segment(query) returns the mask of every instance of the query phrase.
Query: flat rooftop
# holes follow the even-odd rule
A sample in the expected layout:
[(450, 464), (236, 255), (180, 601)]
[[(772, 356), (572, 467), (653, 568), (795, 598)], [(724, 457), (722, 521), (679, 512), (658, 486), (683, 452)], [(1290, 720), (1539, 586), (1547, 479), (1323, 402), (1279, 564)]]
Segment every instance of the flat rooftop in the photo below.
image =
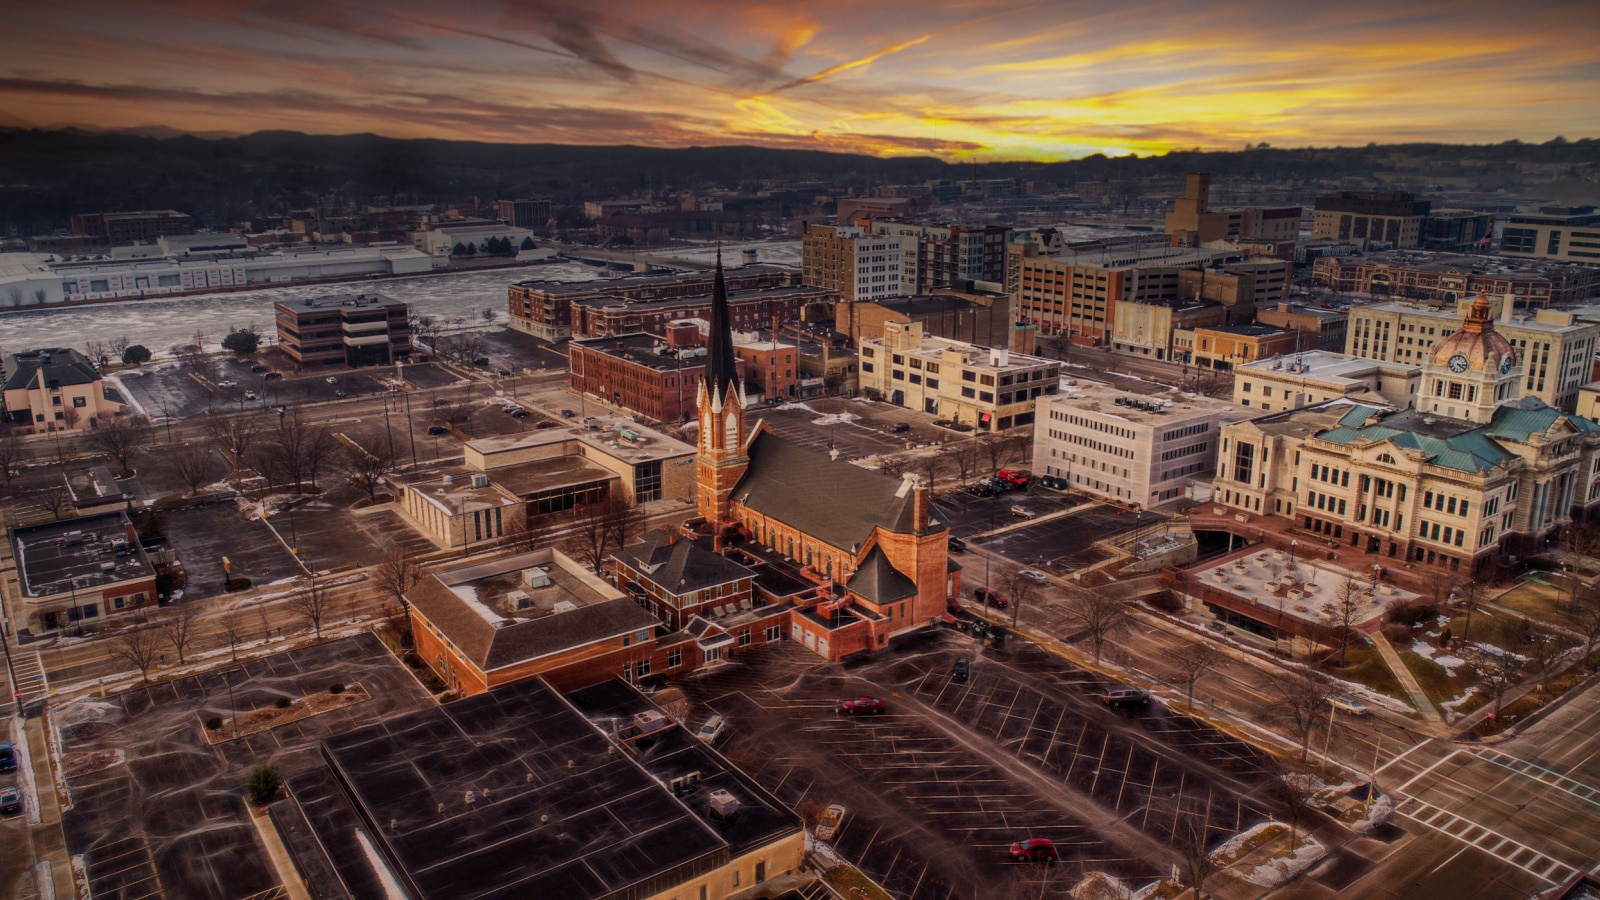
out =
[(128, 519), (121, 511), (16, 529), (12, 531), (13, 549), (24, 594), (31, 597), (48, 597), (144, 577), (154, 577), (154, 570), (140, 549), (137, 539), (128, 540)]
[[(1239, 408), (1231, 401), (1172, 391), (1165, 394), (1145, 395), (1119, 390), (1111, 386), (1079, 379), (1077, 385), (1064, 387), (1059, 394), (1039, 397), (1041, 405), (1054, 409), (1077, 409), (1136, 423), (1156, 425), (1177, 423), (1188, 419), (1221, 414), (1226, 418), (1246, 419), (1258, 411)], [(1045, 411), (1041, 409), (1041, 421), (1045, 421)], [(1131, 400), (1146, 406), (1132, 405)], [(1153, 408), (1159, 405), (1160, 412)]]
[(494, 455), (572, 441), (596, 448), (611, 457), (633, 463), (689, 455), (696, 452), (695, 447), (624, 416), (606, 415), (589, 417), (598, 426), (592, 431), (581, 425), (571, 427), (543, 429), (511, 435), (475, 440), (466, 446), (472, 455), (480, 455), (485, 461), (485, 470), (493, 474), (497, 469), (493, 460)]
[(1354, 571), (1321, 559), (1307, 559), (1315, 551), (1308, 543), (1307, 556), (1299, 556), (1283, 550), (1261, 549), (1194, 570), (1190, 573), (1212, 589), (1238, 596), (1259, 611), (1253, 617), (1270, 623), (1275, 618), (1332, 627), (1343, 623), (1342, 599), (1344, 583), (1348, 580), (1355, 589), (1352, 598), (1355, 608), (1349, 624), (1364, 633), (1376, 627), (1390, 608), (1420, 599), (1419, 595), (1379, 578), (1375, 587), (1372, 570)]
[(1510, 280), (1543, 280), (1548, 274), (1580, 271), (1589, 268), (1573, 262), (1457, 253), (1445, 253), (1411, 250), (1396, 250), (1364, 253), (1340, 254), (1339, 258), (1342, 263), (1362, 263), (1390, 265), (1413, 270), (1443, 273), (1453, 271), (1465, 274), (1482, 274)]
[(292, 311), (339, 309), (354, 309), (398, 307), (402, 308), (406, 305), (400, 301), (379, 294), (353, 293), (338, 293), (303, 299), (292, 303), (278, 302), (276, 306)]
[(620, 479), (616, 473), (577, 455), (570, 455), (493, 468), (488, 473), (492, 482), (521, 499), (551, 491)]
[(1370, 403), (1359, 403), (1348, 399), (1340, 398), (1322, 403), (1282, 412), (1273, 413), (1253, 419), (1252, 424), (1265, 434), (1283, 436), (1310, 436), (1336, 427), (1344, 417), (1359, 408), (1377, 409), (1386, 412), (1389, 407)]
[(1420, 367), (1415, 365), (1380, 361), (1321, 350), (1312, 350), (1266, 358), (1235, 367), (1240, 374), (1256, 374), (1286, 377), (1296, 376), (1339, 383), (1352, 382), (1369, 373), (1380, 370), (1400, 374), (1420, 373)]
[[(494, 898), (617, 896), (629, 888), (659, 890), (701, 875), (741, 853), (800, 831), (797, 817), (674, 724), (631, 741), (612, 737), (614, 723), (632, 722), (636, 713), (661, 713), (647, 699), (620, 681), (599, 685), (565, 698), (536, 678), (372, 726), (325, 742), (321, 750), (328, 769), (290, 777), (291, 791), (355, 900), (386, 897), (374, 868), (382, 860), (413, 897), (482, 900)], [(726, 820), (711, 815), (708, 793), (727, 789), (741, 802), (738, 815)], [(695, 785), (675, 792), (666, 785), (695, 773)]]
[[(516, 282), (517, 286), (541, 291), (552, 296), (581, 295), (615, 292), (620, 296), (657, 286), (665, 287), (704, 281), (709, 294), (714, 274), (708, 271), (659, 275), (633, 275), (596, 281), (550, 281), (534, 279)], [(757, 264), (725, 268), (725, 277), (770, 275), (799, 275), (799, 270), (795, 267), (770, 264)]]
[[(573, 305), (599, 309), (646, 307), (652, 310), (669, 310), (675, 308), (692, 308), (708, 305), (711, 301), (712, 294), (709, 281), (706, 291), (699, 293), (656, 298), (638, 298), (606, 294), (576, 297), (571, 301)], [(755, 299), (782, 298), (792, 296), (811, 296), (827, 290), (819, 287), (797, 285), (764, 288), (744, 289), (733, 287), (728, 288), (728, 298), (730, 305)]]

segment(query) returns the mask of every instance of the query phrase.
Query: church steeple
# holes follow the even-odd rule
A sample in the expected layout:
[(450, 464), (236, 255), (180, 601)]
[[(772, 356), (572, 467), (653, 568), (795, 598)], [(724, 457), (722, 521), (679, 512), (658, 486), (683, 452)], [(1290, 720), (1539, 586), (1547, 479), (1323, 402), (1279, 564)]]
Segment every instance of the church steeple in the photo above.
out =
[(704, 373), (709, 393), (716, 398), (725, 398), (728, 387), (736, 383), (738, 379), (732, 340), (731, 321), (719, 244), (717, 252), (706, 363)]

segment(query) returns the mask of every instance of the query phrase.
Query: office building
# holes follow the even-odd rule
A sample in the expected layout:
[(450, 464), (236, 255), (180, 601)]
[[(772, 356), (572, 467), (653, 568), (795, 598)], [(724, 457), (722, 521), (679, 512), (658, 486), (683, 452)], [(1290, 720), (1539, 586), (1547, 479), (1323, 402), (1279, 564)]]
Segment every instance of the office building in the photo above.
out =
[(1502, 232), (1500, 254), (1508, 257), (1537, 258), (1567, 261), (1600, 266), (1600, 213), (1592, 206), (1545, 206), (1537, 213), (1513, 213), (1507, 216)]
[(1248, 362), (1235, 369), (1233, 400), (1235, 404), (1264, 412), (1280, 411), (1314, 405), (1341, 398), (1364, 404), (1405, 408), (1416, 403), (1421, 380), (1420, 365), (1373, 360), (1317, 349)]
[(1395, 249), (1413, 249), (1419, 246), (1423, 223), (1431, 208), (1431, 203), (1404, 192), (1362, 192), (1342, 191), (1335, 194), (1318, 197), (1315, 202), (1312, 237), (1363, 242), (1386, 242)]
[(496, 207), (498, 216), (505, 224), (521, 229), (539, 229), (549, 227), (553, 217), (552, 202), (548, 200), (517, 199), (515, 200), (497, 200)]
[(507, 244), (511, 252), (506, 256), (513, 256), (522, 249), (530, 249), (534, 243), (532, 230), (505, 224), (447, 224), (443, 225), (430, 225), (423, 230), (412, 232), (411, 239), (414, 246), (431, 257), (443, 259), (452, 256), (494, 255), (494, 250), (490, 242)]
[(941, 289), (970, 290), (986, 285), (999, 289), (1006, 288), (1007, 244), (1012, 229), (1002, 226), (925, 225), (901, 221), (875, 220), (872, 224), (872, 234), (904, 238), (905, 261), (899, 269), (904, 281), (901, 294), (929, 294)]
[(47, 304), (68, 301), (139, 299), (150, 297), (222, 291), (309, 282), (432, 272), (430, 258), (408, 245), (371, 245), (360, 247), (272, 252), (244, 251), (217, 253), (142, 256), (55, 263), (49, 265), (59, 284), (40, 301)]
[(1033, 423), (1036, 398), (1058, 392), (1060, 363), (1038, 357), (926, 335), (921, 323), (886, 322), (882, 338), (863, 340), (860, 349), (860, 381), (862, 390), (895, 405), (937, 416), (941, 420), (962, 423), (988, 433)]
[(991, 347), (1018, 349), (1013, 346), (1014, 321), (1010, 311), (1012, 299), (1006, 294), (987, 292), (941, 292), (931, 295), (913, 295), (869, 301), (841, 301), (835, 307), (834, 328), (848, 337), (853, 347), (863, 339), (881, 336), (886, 322), (920, 322), (925, 334)]
[[(1496, 329), (1517, 351), (1523, 379), (1515, 392), (1516, 396), (1533, 396), (1558, 409), (1572, 410), (1580, 387), (1593, 380), (1593, 357), (1600, 340), (1600, 323), (1582, 321), (1571, 311), (1539, 310), (1531, 317), (1515, 314), (1514, 305), (1492, 295), (1486, 300), (1498, 315)], [(1416, 365), (1428, 360), (1436, 344), (1461, 330), (1467, 312), (1475, 301), (1468, 299), (1444, 310), (1415, 303), (1393, 301), (1352, 308), (1345, 352), (1351, 356)]]
[(1462, 209), (1433, 209), (1422, 223), (1419, 246), (1424, 251), (1459, 253), (1487, 252), (1492, 244), (1495, 221), (1495, 214)]
[(641, 331), (612, 337), (575, 340), (569, 343), (569, 382), (573, 390), (592, 395), (658, 422), (678, 423), (695, 417), (697, 390), (704, 370), (706, 351), (704, 347), (676, 347), (661, 338)]
[(1272, 208), (1246, 208), (1214, 211), (1209, 208), (1210, 176), (1204, 173), (1187, 174), (1184, 195), (1174, 201), (1174, 209), (1165, 216), (1165, 230), (1173, 247), (1202, 247), (1217, 241), (1228, 241), (1251, 245), (1256, 252), (1286, 260), (1292, 260), (1303, 212), (1300, 206)]
[(803, 238), (802, 251), (803, 280), (806, 285), (835, 291), (843, 301), (872, 300), (899, 296), (905, 293), (902, 278), (907, 242), (900, 238), (869, 233), (858, 227), (812, 224)]
[(1359, 253), (1345, 252), (1312, 261), (1312, 283), (1341, 292), (1365, 293), (1375, 298), (1403, 298), (1450, 306), (1484, 291), (1492, 297), (1512, 296), (1515, 305), (1526, 312), (1549, 306), (1565, 306), (1583, 302), (1600, 291), (1600, 267), (1545, 261), (1514, 260), (1505, 257), (1409, 252)]
[(1252, 361), (1294, 352), (1301, 340), (1300, 333), (1263, 325), (1218, 325), (1195, 327), (1186, 338), (1175, 338), (1175, 348), (1183, 361), (1202, 367), (1221, 370), (1232, 369)]
[(337, 294), (297, 301), (281, 301), (274, 304), (279, 348), (299, 366), (340, 366), (351, 367), (392, 364), (408, 357), (412, 348), (408, 306), (402, 302), (376, 294)]
[(1237, 251), (1139, 246), (1083, 251), (1070, 250), (1054, 255), (1026, 255), (1037, 250), (1033, 244), (1012, 243), (1009, 251), (1017, 256), (1016, 315), (1019, 321), (1037, 325), (1042, 335), (1066, 335), (1078, 343), (1097, 346), (1111, 341), (1118, 307), (1123, 302), (1152, 303), (1180, 298), (1180, 272), (1186, 268), (1208, 265), (1217, 260), (1238, 255)]
[(103, 244), (112, 246), (152, 242), (161, 236), (193, 234), (196, 230), (191, 216), (172, 210), (152, 210), (129, 212), (108, 212), (75, 214), (71, 218), (71, 229), (74, 234), (89, 237)]
[(1285, 301), (1275, 305), (1258, 307), (1255, 320), (1259, 324), (1298, 332), (1300, 339), (1296, 343), (1296, 350), (1309, 349), (1318, 349), (1341, 353), (1346, 345), (1349, 315), (1348, 310), (1290, 304)]
[(65, 348), (49, 348), (9, 354), (0, 359), (3, 370), (4, 421), (24, 433), (85, 430), (97, 427), (99, 418), (121, 414), (125, 409), (125, 402), (118, 391), (106, 385), (94, 364), (78, 351)]
[(1033, 472), (1066, 479), (1073, 489), (1134, 509), (1145, 509), (1187, 496), (1187, 487), (1196, 480), (1207, 482), (1215, 466), (1221, 424), (1251, 414), (1225, 402), (1183, 394), (1166, 397), (1129, 394), (1101, 384), (1082, 383), (1059, 394), (1040, 398), (1033, 445)]

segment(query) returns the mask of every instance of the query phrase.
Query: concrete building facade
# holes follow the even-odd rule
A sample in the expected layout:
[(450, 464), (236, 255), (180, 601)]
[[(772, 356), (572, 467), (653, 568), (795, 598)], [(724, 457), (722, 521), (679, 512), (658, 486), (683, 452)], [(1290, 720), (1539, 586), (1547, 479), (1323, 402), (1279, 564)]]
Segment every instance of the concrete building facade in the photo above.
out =
[(1600, 292), (1600, 267), (1549, 262), (1532, 264), (1503, 257), (1405, 252), (1359, 254), (1346, 253), (1318, 258), (1312, 264), (1312, 283), (1337, 291), (1363, 293), (1378, 298), (1402, 298), (1452, 306), (1483, 291), (1494, 297), (1512, 296), (1516, 305), (1526, 311), (1551, 306), (1564, 306), (1580, 303)]
[(1600, 212), (1592, 206), (1544, 206), (1537, 214), (1514, 213), (1507, 216), (1502, 230), (1500, 252), (1503, 256), (1562, 260), (1593, 265), (1600, 264)]
[(1173, 246), (1200, 247), (1215, 241), (1239, 241), (1252, 243), (1266, 254), (1292, 260), (1303, 212), (1299, 206), (1272, 208), (1247, 208), (1212, 211), (1209, 206), (1210, 176), (1204, 173), (1191, 173), (1186, 176), (1185, 194), (1174, 201), (1174, 209), (1165, 216), (1165, 230)]
[(1396, 249), (1411, 249), (1419, 246), (1423, 222), (1432, 207), (1430, 201), (1420, 201), (1408, 192), (1363, 192), (1341, 191), (1334, 194), (1318, 197), (1315, 202), (1312, 237), (1342, 240), (1386, 242)]
[[(599, 337), (639, 330), (662, 335), (668, 322), (686, 318), (708, 318), (713, 279), (710, 273), (697, 272), (685, 274), (633, 276), (599, 281), (569, 282), (527, 281), (508, 285), (508, 324), (515, 329), (552, 342), (577, 337)], [(800, 318), (805, 305), (836, 302), (837, 293), (805, 291), (769, 298), (764, 292), (779, 288), (800, 288), (801, 272), (788, 266), (748, 265), (728, 271), (725, 282), (730, 293), (730, 308), (740, 328), (757, 328), (769, 323), (775, 313), (784, 321)]]
[(7, 424), (26, 433), (84, 430), (96, 428), (101, 417), (118, 415), (125, 411), (125, 402), (119, 392), (106, 386), (94, 364), (78, 351), (66, 348), (49, 348), (9, 354), (0, 360), (3, 371), (3, 417)]
[(969, 226), (915, 223), (889, 220), (877, 220), (872, 223), (873, 234), (904, 238), (904, 261), (900, 268), (903, 281), (902, 294), (929, 294), (939, 290), (971, 290), (981, 283), (1005, 287), (1007, 258), (1007, 243), (1012, 230), (1004, 226)]
[(844, 301), (873, 300), (899, 296), (905, 292), (902, 278), (907, 242), (900, 237), (870, 233), (859, 227), (812, 224), (807, 231), (802, 241), (802, 268), (804, 284), (833, 291)]
[(301, 367), (329, 366), (353, 367), (390, 364), (408, 358), (412, 350), (409, 310), (405, 303), (375, 294), (338, 294), (295, 301), (281, 301), (273, 304), (279, 349)]
[(1033, 423), (1036, 399), (1059, 391), (1060, 362), (926, 335), (920, 323), (887, 322), (882, 338), (864, 341), (860, 349), (860, 377), (863, 391), (872, 391), (887, 402), (971, 426), (981, 431), (994, 432)]
[(1235, 369), (1233, 400), (1235, 404), (1264, 412), (1280, 411), (1314, 405), (1341, 398), (1368, 404), (1405, 408), (1415, 404), (1421, 383), (1421, 368), (1417, 365), (1373, 360), (1320, 350), (1312, 350), (1250, 362)]

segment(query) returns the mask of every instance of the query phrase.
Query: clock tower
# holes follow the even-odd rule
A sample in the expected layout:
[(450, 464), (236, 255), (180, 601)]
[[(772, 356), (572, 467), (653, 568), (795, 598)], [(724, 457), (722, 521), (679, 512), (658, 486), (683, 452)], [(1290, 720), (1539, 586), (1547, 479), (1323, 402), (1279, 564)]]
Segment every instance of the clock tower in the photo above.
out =
[(1485, 294), (1481, 293), (1471, 306), (1461, 329), (1436, 345), (1432, 357), (1424, 361), (1421, 391), (1415, 406), (1422, 412), (1478, 423), (1489, 423), (1496, 407), (1517, 399), (1517, 386), (1521, 373), (1514, 350), (1508, 340), (1496, 332), (1489, 302)]

